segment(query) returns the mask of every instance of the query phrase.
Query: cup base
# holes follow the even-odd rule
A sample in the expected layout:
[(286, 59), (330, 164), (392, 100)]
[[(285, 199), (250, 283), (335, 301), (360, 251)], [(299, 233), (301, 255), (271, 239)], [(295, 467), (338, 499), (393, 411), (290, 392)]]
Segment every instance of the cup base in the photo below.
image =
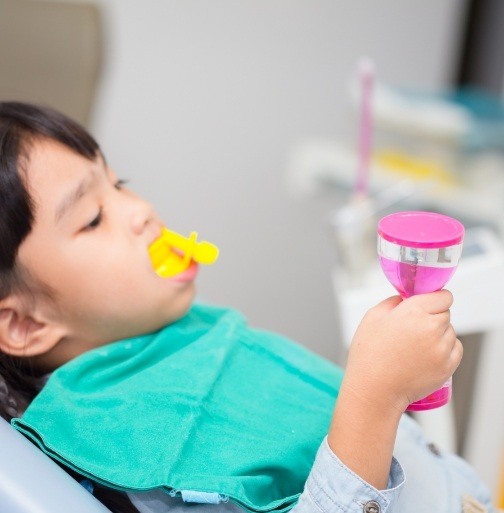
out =
[(407, 407), (406, 411), (423, 411), (438, 408), (445, 405), (450, 401), (452, 389), (451, 385), (445, 385), (440, 389), (436, 391), (424, 398), (411, 404)]

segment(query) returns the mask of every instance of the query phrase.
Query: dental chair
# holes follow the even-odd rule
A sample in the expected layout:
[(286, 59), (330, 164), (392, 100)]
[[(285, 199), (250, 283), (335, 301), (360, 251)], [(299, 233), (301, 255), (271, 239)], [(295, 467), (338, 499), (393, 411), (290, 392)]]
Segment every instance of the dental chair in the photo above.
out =
[(71, 477), (61, 468), (7, 423), (4, 419), (0, 418), (0, 513), (109, 513), (111, 512), (91, 495), (87, 490)]
[[(72, 2), (57, 0), (0, 0), (0, 100), (26, 101), (53, 107), (88, 127), (91, 116), (101, 68), (102, 48), (101, 12), (97, 4), (83, 0)], [(0, 417), (0, 513), (111, 513), (75, 480)]]

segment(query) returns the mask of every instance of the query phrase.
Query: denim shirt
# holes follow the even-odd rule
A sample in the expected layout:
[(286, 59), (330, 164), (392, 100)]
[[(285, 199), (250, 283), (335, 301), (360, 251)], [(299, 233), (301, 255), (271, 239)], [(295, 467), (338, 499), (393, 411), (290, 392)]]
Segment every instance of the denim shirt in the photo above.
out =
[[(329, 447), (325, 438), (320, 447), (303, 492), (290, 513), (426, 513), (460, 513), (466, 511), (493, 513), (489, 491), (469, 465), (456, 455), (441, 452), (424, 435), (416, 422), (405, 414), (400, 422), (386, 490), (378, 490), (367, 483), (342, 463)], [(243, 513), (242, 509), (222, 498), (188, 493), (183, 498), (207, 503), (200, 504), (185, 502), (179, 497), (171, 497), (162, 491), (129, 494), (130, 498), (141, 513)], [(465, 501), (482, 505), (472, 509), (463, 506)], [(221, 501), (212, 505), (211, 501)]]

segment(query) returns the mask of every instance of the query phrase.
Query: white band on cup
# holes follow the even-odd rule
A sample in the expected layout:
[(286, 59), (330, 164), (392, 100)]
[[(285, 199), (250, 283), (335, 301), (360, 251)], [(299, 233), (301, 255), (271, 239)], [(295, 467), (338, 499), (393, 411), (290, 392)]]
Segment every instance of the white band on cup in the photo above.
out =
[(398, 262), (429, 267), (444, 268), (454, 267), (458, 264), (462, 251), (462, 243), (451, 246), (439, 248), (416, 248), (399, 245), (386, 240), (378, 236), (377, 247), (379, 256)]

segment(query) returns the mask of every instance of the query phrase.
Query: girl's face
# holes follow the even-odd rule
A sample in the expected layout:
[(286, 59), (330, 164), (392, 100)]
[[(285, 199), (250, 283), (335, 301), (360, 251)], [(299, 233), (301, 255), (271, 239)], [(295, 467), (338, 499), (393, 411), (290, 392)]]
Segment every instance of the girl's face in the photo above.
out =
[(19, 262), (35, 279), (48, 286), (52, 292), (51, 297), (37, 297), (37, 304), (45, 319), (56, 324), (63, 333), (62, 341), (52, 348), (54, 363), (58, 365), (88, 349), (119, 339), (153, 331), (180, 318), (189, 308), (193, 299), (196, 267), (192, 266), (192, 271), (170, 279), (158, 277), (152, 269), (147, 248), (160, 234), (163, 224), (149, 204), (122, 186), (111, 169), (106, 166), (100, 156), (92, 162), (53, 140), (46, 139), (34, 142), (30, 152), (25, 179), (29, 192), (35, 203), (35, 219), (32, 231), (21, 245), (18, 254)]

